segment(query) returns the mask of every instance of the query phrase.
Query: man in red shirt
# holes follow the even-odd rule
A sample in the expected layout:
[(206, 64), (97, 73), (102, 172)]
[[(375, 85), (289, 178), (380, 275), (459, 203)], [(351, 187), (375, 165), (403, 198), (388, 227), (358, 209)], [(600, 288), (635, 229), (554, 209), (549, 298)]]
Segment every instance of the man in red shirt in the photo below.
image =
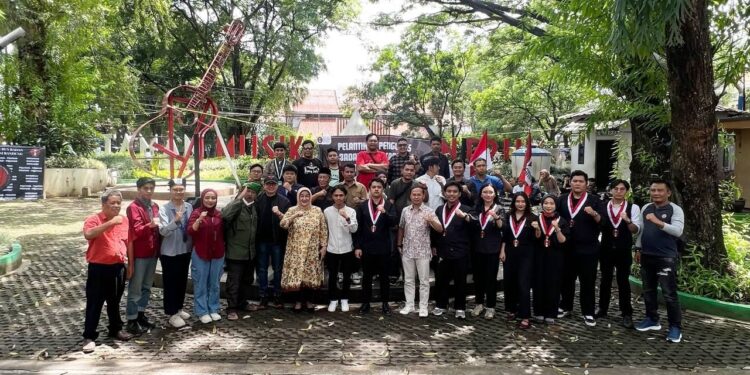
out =
[(102, 209), (99, 213), (89, 216), (84, 223), (83, 233), (88, 242), (86, 257), (88, 264), (88, 272), (86, 284), (86, 302), (83, 352), (88, 353), (93, 352), (95, 348), (95, 341), (98, 336), (97, 328), (104, 303), (107, 302), (107, 311), (109, 322), (109, 337), (124, 341), (130, 340), (133, 336), (122, 330), (123, 324), (119, 310), (120, 301), (124, 291), (125, 277), (125, 267), (129, 225), (128, 220), (119, 214), (121, 209), (122, 197), (120, 192), (116, 190), (108, 190), (101, 196)]
[(356, 169), (358, 173), (357, 180), (365, 186), (369, 186), (369, 182), (375, 177), (377, 173), (387, 173), (389, 162), (386, 152), (379, 151), (379, 140), (377, 134), (371, 133), (366, 136), (367, 150), (359, 152), (356, 159)]

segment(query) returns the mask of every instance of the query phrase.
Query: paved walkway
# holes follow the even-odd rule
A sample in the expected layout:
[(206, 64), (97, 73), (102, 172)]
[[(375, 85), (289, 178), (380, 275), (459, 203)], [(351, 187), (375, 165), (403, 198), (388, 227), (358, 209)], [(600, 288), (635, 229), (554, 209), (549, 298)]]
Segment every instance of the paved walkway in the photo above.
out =
[[(102, 338), (95, 353), (86, 355), (80, 352), (86, 271), (84, 258), (85, 242), (81, 235), (82, 219), (99, 208), (97, 199), (56, 199), (40, 202), (0, 202), (0, 229), (20, 239), (24, 249), (25, 266), (14, 274), (0, 278), (0, 369), (9, 369), (8, 363), (23, 367), (30, 360), (44, 361), (45, 366), (71, 366), (71, 360), (119, 360), (123, 363), (194, 363), (253, 364), (259, 373), (278, 372), (332, 372), (326, 369), (337, 368), (343, 373), (366, 371), (391, 371), (399, 369), (459, 369), (511, 369), (536, 368), (569, 372), (582, 372), (584, 368), (694, 370), (699, 369), (750, 370), (750, 325), (688, 313), (684, 317), (684, 338), (681, 344), (669, 344), (664, 341), (665, 332), (641, 333), (621, 328), (617, 319), (603, 320), (594, 328), (586, 328), (578, 318), (567, 318), (552, 326), (536, 326), (528, 331), (519, 331), (502, 319), (486, 320), (473, 317), (461, 322), (449, 316), (420, 319), (415, 315), (383, 317), (376, 313), (361, 317), (353, 313), (326, 312), (295, 314), (288, 310), (271, 310), (245, 314), (240, 321), (203, 325), (193, 320), (192, 326), (178, 330), (162, 327), (125, 344)], [(166, 326), (166, 317), (161, 313), (162, 299), (161, 290), (155, 290), (150, 314)], [(642, 302), (635, 300), (636, 320), (642, 316)], [(99, 331), (105, 331), (106, 318), (104, 313)]]

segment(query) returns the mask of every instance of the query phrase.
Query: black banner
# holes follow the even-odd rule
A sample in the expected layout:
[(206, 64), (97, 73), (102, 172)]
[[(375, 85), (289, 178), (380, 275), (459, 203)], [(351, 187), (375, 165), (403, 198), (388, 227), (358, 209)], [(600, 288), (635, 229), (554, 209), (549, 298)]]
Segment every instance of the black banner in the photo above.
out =
[[(319, 137), (317, 141), (319, 148), (321, 160), (325, 160), (326, 150), (330, 148), (336, 149), (338, 153), (341, 165), (348, 163), (355, 163), (357, 154), (362, 151), (367, 151), (365, 136), (356, 135), (358, 136), (341, 136)], [(401, 136), (385, 135), (379, 135), (379, 150), (387, 154), (389, 159), (398, 153), (396, 144), (398, 139), (402, 138)], [(409, 144), (408, 151), (415, 155), (417, 159), (422, 155), (431, 152), (429, 140), (425, 139), (406, 138)]]
[(43, 199), (44, 185), (44, 173), (45, 149), (38, 147), (0, 145), (0, 200), (20, 199), (29, 200)]

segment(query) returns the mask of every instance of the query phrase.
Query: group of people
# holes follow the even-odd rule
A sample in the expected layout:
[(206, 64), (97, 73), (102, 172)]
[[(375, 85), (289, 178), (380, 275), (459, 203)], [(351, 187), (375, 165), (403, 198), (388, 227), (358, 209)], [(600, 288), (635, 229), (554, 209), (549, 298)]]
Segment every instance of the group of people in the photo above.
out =
[[(156, 183), (148, 177), (137, 180), (138, 198), (126, 208), (126, 218), (119, 215), (123, 196), (113, 189), (102, 194), (102, 211), (85, 219), (84, 234), (89, 243), (86, 316), (83, 351), (94, 351), (101, 308), (106, 301), (110, 336), (125, 341), (154, 327), (146, 314), (157, 261), (161, 261), (164, 292), (164, 311), (171, 326), (181, 328), (191, 315), (183, 310), (188, 272), (193, 280), (194, 314), (203, 324), (221, 320), (220, 279), (226, 270), (227, 320), (238, 320), (240, 312), (282, 306), (282, 292), (292, 301), (294, 312), (313, 311), (312, 296), (323, 284), (328, 270), (328, 311), (348, 311), (352, 272), (363, 270), (361, 314), (371, 312), (373, 277), (379, 277), (382, 314), (391, 315), (389, 275), (403, 272), (405, 303), (399, 313), (429, 316), (430, 269), (434, 267), (436, 296), (432, 315), (445, 315), (451, 297), (456, 319), (467, 318), (466, 275), (473, 273), (476, 302), (469, 314), (493, 320), (497, 301), (497, 274), (502, 264), (506, 320), (516, 321), (520, 329), (530, 328), (533, 322), (551, 324), (572, 312), (576, 281), (580, 283), (580, 304), (584, 323), (589, 327), (608, 314), (612, 279), (616, 269), (622, 325), (633, 328), (629, 280), (631, 261), (641, 262), (647, 317), (634, 328), (641, 330), (660, 329), (655, 286), (661, 286), (668, 306), (669, 340), (678, 343), (681, 337), (680, 310), (677, 299), (675, 268), (678, 242), (683, 228), (683, 211), (669, 200), (671, 189), (665, 180), (655, 180), (650, 187), (652, 201), (642, 209), (624, 199), (630, 187), (627, 181), (615, 180), (610, 187), (612, 198), (608, 203), (587, 192), (588, 176), (580, 170), (570, 173), (570, 193), (550, 192), (542, 198), (540, 215), (532, 214), (532, 203), (524, 191), (512, 193), (512, 185), (502, 176), (489, 175), (484, 158), (473, 162), (475, 176), (464, 178), (465, 163), (460, 160), (449, 161), (440, 151), (440, 139), (432, 139), (432, 152), (418, 159), (409, 152), (406, 139), (397, 141), (398, 153), (389, 159), (379, 148), (377, 134), (367, 135), (367, 150), (359, 153), (356, 164), (339, 165), (336, 150), (327, 150), (325, 163), (313, 157), (314, 143), (304, 141), (300, 160), (286, 160), (286, 144), (274, 144), (275, 158), (263, 166), (257, 163), (249, 167), (249, 178), (233, 201), (219, 210), (217, 191), (205, 189), (196, 208), (185, 200), (185, 182), (169, 181), (170, 201), (160, 207), (151, 200)], [(126, 324), (122, 322), (117, 308), (128, 279)], [(249, 303), (249, 293), (257, 275), (260, 303)], [(601, 272), (599, 307), (595, 309), (595, 286), (598, 268)], [(508, 213), (498, 199), (507, 193), (512, 195)], [(552, 176), (542, 174), (540, 184)], [(269, 283), (268, 265), (274, 270)]]

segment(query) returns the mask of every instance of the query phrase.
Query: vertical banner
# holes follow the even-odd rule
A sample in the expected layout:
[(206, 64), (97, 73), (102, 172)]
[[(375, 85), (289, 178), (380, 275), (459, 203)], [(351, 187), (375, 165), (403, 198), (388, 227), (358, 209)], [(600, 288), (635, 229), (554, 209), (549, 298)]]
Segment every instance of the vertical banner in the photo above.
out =
[(43, 198), (44, 186), (44, 171), (45, 149), (40, 147), (20, 146), (12, 146), (0, 145), (0, 200), (22, 199), (27, 200), (35, 200)]

